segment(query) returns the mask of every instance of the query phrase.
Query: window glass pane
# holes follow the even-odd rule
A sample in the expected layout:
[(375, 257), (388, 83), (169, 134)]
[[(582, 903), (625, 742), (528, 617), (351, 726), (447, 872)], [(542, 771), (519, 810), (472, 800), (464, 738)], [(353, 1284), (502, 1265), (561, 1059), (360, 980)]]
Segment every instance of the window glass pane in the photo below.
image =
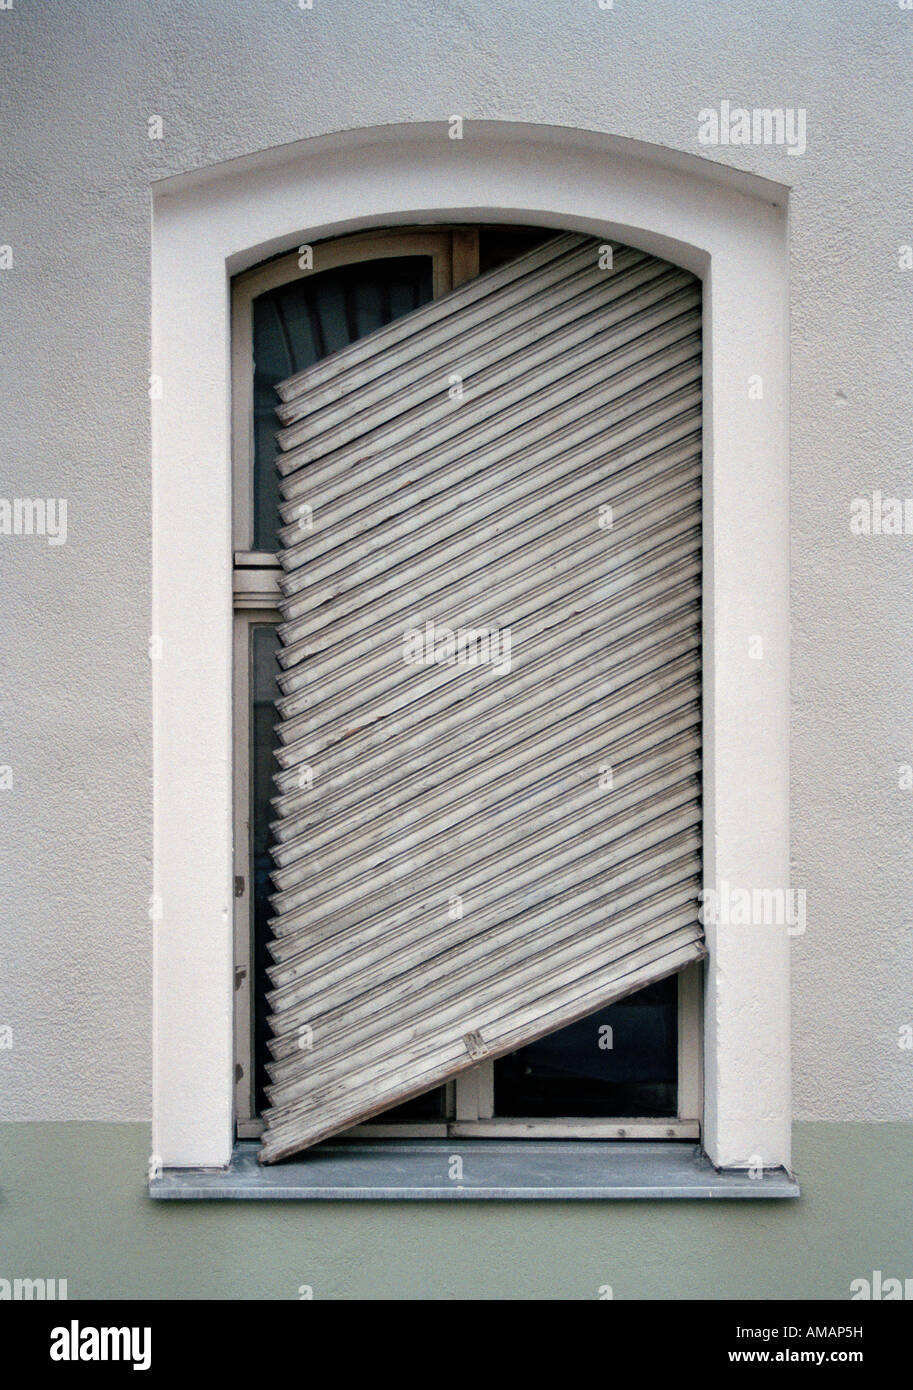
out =
[(268, 922), (272, 913), (268, 895), (272, 892), (270, 842), (271, 799), (275, 792), (272, 778), (276, 767), (274, 753), (277, 743), (275, 732), (276, 716), (274, 705), (279, 693), (277, 685), (279, 637), (274, 625), (253, 626), (251, 638), (251, 809), (252, 886), (254, 924), (254, 1031), (255, 1107), (258, 1114), (267, 1103), (263, 1089), (268, 1080), (265, 1065), (269, 1057), (266, 994), (271, 985), (265, 970), (272, 963), (267, 947), (270, 936)]
[(279, 524), (275, 434), (277, 429), (275, 384), (433, 298), (432, 259), (428, 255), (376, 259), (297, 279), (257, 297), (253, 302), (254, 402), (254, 549), (270, 551), (277, 549), (276, 532)]
[(671, 1117), (677, 1113), (677, 979), (672, 976), (494, 1063), (496, 1116), (533, 1117), (558, 1116), (600, 1118), (629, 1117)]
[(494, 269), (556, 236), (558, 232), (543, 228), (505, 225), (500, 227), (493, 226), (479, 228), (479, 268), (481, 273)]

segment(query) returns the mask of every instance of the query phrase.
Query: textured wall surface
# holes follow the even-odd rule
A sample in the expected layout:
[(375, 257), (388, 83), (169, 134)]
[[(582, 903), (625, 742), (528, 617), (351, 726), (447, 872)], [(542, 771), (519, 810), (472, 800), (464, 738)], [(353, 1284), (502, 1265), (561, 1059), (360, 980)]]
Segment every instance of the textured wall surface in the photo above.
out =
[[(793, 883), (807, 890), (807, 933), (794, 939), (795, 1102), (799, 1118), (913, 1119), (910, 1054), (897, 1046), (913, 985), (913, 792), (899, 788), (899, 765), (913, 762), (913, 536), (855, 536), (848, 525), (854, 496), (911, 494), (912, 271), (899, 268), (899, 246), (913, 242), (912, 14), (891, 0), (756, 4), (753, 0), (619, 0), (606, 12), (591, 0), (453, 0), (445, 6), (408, 0), (316, 0), (308, 11), (287, 0), (18, 0), (0, 15), (0, 244), (12, 246), (13, 266), (0, 270), (0, 496), (68, 498), (68, 543), (55, 547), (39, 536), (0, 536), (3, 595), (0, 764), (12, 768), (13, 786), (0, 791), (2, 900), (0, 1024), (12, 1027), (14, 1047), (0, 1051), (0, 1104), (6, 1118), (143, 1119), (149, 1110), (151, 748), (149, 686), (149, 188), (151, 180), (318, 133), (398, 121), (433, 120), (488, 118), (588, 127), (708, 156), (792, 184)], [(727, 99), (750, 106), (805, 107), (808, 149), (798, 158), (777, 147), (711, 148), (698, 144), (698, 111)], [(163, 117), (163, 139), (148, 138), (149, 116)]]

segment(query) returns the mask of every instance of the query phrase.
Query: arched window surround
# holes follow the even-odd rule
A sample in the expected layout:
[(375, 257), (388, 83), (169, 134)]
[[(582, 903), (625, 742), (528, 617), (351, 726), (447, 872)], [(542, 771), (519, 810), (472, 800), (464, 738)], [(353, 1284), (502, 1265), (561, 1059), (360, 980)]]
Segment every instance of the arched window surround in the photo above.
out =
[[(703, 278), (705, 287), (705, 885), (777, 890), (789, 884), (788, 779), (788, 261), (786, 188), (701, 160), (595, 132), (467, 121), (462, 142), (451, 140), (444, 120), (440, 124), (390, 127), (321, 137), (157, 184), (153, 190), (152, 361), (153, 508), (154, 934), (153, 1150), (166, 1166), (221, 1166), (229, 1160), (233, 1140), (232, 743), (232, 510), (229, 286), (232, 275), (308, 241), (384, 226), (486, 221), (537, 223), (613, 237), (679, 263)], [(703, 1145), (718, 1167), (789, 1166), (789, 936), (786, 928), (708, 925)], [(762, 378), (763, 398), (749, 395), (749, 376)]]

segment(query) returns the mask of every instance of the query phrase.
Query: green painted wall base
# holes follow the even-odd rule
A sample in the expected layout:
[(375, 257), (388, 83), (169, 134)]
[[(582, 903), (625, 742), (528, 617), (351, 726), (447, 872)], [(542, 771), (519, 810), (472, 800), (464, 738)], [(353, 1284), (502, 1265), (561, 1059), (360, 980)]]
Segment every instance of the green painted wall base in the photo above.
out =
[(853, 1278), (913, 1276), (913, 1124), (797, 1124), (793, 1157), (803, 1196), (790, 1202), (372, 1203), (159, 1203), (147, 1198), (149, 1131), (145, 1124), (68, 1123), (0, 1124), (0, 1278), (66, 1278), (70, 1298), (298, 1299), (303, 1285), (318, 1299), (596, 1299), (608, 1284), (617, 1299), (848, 1299)]

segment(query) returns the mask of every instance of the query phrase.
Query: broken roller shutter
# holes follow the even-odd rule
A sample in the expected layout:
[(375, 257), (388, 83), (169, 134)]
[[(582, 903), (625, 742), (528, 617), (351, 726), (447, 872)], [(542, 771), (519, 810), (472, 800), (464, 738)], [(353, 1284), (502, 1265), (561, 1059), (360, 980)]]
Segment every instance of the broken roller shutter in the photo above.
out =
[(561, 236), (368, 336), (283, 383), (279, 410), (283, 509), (280, 741), (276, 805), (270, 1077), (261, 1160), (274, 1161), (600, 1008), (704, 956), (697, 906), (700, 881), (701, 286), (693, 276), (648, 254), (574, 234)]

